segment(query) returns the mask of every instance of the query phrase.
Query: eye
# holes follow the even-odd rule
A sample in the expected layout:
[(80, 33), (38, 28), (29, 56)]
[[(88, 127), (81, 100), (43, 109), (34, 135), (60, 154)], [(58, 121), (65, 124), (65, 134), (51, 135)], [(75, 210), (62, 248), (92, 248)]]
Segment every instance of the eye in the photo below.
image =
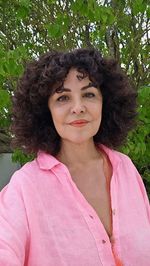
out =
[(64, 95), (60, 96), (57, 100), (58, 102), (62, 102), (70, 100), (68, 99), (70, 98), (66, 95)]
[(84, 97), (91, 98), (95, 97), (95, 94), (91, 92), (88, 92), (84, 94)]

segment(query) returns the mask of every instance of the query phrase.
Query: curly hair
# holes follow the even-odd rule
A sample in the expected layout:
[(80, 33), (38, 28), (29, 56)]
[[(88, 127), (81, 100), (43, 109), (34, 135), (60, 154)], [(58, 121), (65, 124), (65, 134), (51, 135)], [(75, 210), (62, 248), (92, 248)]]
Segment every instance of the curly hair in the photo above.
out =
[(83, 73), (89, 76), (89, 80), (94, 80), (101, 92), (103, 100), (102, 119), (100, 127), (96, 135), (93, 137), (95, 144), (103, 144), (111, 148), (116, 149), (123, 144), (127, 136), (128, 132), (132, 129), (135, 124), (136, 110), (136, 100), (137, 94), (134, 87), (127, 76), (122, 70), (115, 60), (102, 57), (101, 53), (95, 49), (83, 49), (79, 48), (69, 52), (65, 52), (51, 51), (39, 57), (40, 58), (27, 64), (24, 73), (18, 82), (17, 88), (14, 94), (13, 99), (12, 126), (12, 131), (14, 135), (13, 141), (13, 145), (20, 147), (26, 152), (36, 154), (40, 149), (55, 156), (60, 151), (60, 137), (56, 131), (53, 122), (48, 106), (48, 100), (55, 88), (60, 86), (64, 81), (70, 69), (74, 68)]

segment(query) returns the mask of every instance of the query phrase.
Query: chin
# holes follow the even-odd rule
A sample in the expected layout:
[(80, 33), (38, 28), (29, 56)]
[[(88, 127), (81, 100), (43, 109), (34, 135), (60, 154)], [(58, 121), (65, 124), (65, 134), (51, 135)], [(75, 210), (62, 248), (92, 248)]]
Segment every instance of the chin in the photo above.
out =
[(93, 136), (95, 135), (93, 135), (88, 137), (82, 136), (75, 137), (73, 138), (65, 138), (63, 139), (71, 143), (78, 144), (80, 145), (81, 144), (88, 142), (92, 140), (93, 142)]

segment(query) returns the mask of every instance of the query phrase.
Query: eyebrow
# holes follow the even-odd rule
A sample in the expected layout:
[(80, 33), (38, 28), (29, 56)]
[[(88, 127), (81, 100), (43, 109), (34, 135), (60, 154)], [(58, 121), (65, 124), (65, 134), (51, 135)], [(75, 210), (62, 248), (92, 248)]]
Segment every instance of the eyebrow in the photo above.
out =
[[(70, 92), (71, 90), (71, 89), (63, 87), (63, 86), (60, 87), (55, 90), (55, 93)], [(90, 82), (88, 85), (82, 87), (81, 89), (82, 91), (87, 89), (91, 87), (99, 88), (98, 87), (95, 83)]]

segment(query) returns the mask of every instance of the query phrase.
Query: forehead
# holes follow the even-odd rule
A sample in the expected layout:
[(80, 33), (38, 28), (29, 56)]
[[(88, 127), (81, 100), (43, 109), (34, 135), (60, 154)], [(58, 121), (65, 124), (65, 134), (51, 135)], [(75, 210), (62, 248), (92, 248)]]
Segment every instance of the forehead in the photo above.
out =
[(89, 88), (89, 87), (93, 87), (98, 88), (98, 87), (95, 82), (90, 79), (88, 73), (83, 70), (79, 71), (75, 68), (71, 68), (68, 73), (66, 77), (63, 82), (58, 82), (53, 88), (53, 94), (56, 93), (60, 93), (66, 91), (70, 91), (74, 88), (76, 88), (78, 87), (83, 90)]
[(64, 81), (64, 86), (67, 86), (65, 85), (70, 84), (76, 82), (86, 83), (90, 81), (89, 76), (87, 73), (82, 71), (83, 72), (79, 72), (77, 69), (74, 68), (70, 69), (70, 70)]

